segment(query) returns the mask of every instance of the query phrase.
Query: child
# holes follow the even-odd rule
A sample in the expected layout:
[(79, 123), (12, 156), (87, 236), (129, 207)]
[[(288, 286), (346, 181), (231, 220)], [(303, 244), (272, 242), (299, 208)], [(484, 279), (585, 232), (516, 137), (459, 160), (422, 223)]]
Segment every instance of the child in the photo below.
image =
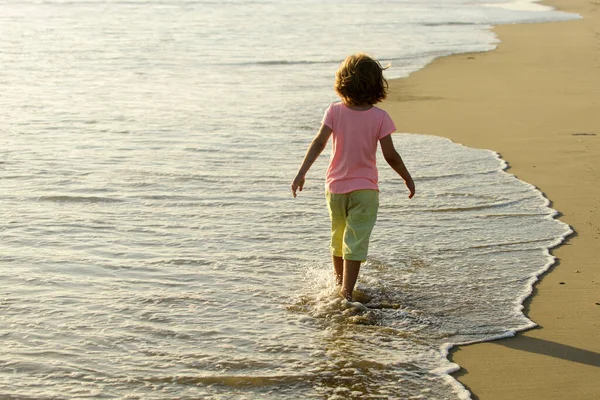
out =
[(366, 261), (370, 235), (376, 221), (379, 202), (378, 175), (376, 164), (377, 143), (380, 143), (385, 160), (404, 180), (412, 198), (415, 193), (415, 185), (400, 156), (395, 149), (391, 135), (396, 129), (387, 112), (373, 105), (386, 98), (388, 84), (383, 76), (381, 64), (363, 53), (348, 56), (337, 71), (334, 88), (341, 99), (341, 103), (332, 103), (325, 113), (320, 130), (310, 144), (298, 173), (291, 186), (293, 196), (303, 189), (306, 173), (326, 146), (329, 138), (333, 134), (332, 156), (326, 175), (326, 196), (331, 222), (331, 252), (336, 281), (341, 287), (341, 296), (351, 301), (361, 262)]

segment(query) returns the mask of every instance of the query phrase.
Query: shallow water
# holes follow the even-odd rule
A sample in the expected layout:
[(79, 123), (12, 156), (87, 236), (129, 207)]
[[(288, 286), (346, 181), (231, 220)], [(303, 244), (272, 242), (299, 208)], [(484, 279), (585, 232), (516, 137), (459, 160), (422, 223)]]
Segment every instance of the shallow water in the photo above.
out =
[[(558, 244), (570, 228), (553, 219), (554, 212), (536, 189), (501, 171), (506, 165), (493, 152), (466, 148), (439, 137), (399, 134), (393, 138), (418, 183), (418, 196), (409, 201), (402, 183), (386, 165), (381, 165), (381, 207), (368, 261), (359, 280), (356, 304), (343, 301), (336, 296), (328, 260), (328, 220), (322, 188), (327, 155), (317, 161), (299, 198), (291, 198), (288, 185), (329, 101), (335, 100), (330, 85), (337, 64), (349, 51), (369, 50), (394, 63), (390, 75), (403, 76), (441, 54), (492, 49), (496, 40), (488, 30), (489, 23), (570, 18), (565, 14), (534, 11), (521, 12), (454, 1), (348, 3), (341, 14), (339, 2), (56, 2), (11, 2), (0, 5), (1, 108), (0, 121), (0, 239), (0, 311), (0, 395), (21, 398), (300, 398), (468, 398), (469, 394), (445, 372), (457, 368), (444, 358), (449, 345), (504, 336), (532, 325), (519, 311), (536, 275), (551, 263), (547, 248)], [(346, 23), (332, 24), (320, 17), (334, 13)], [(368, 35), (345, 40), (357, 30), (369, 31)]]

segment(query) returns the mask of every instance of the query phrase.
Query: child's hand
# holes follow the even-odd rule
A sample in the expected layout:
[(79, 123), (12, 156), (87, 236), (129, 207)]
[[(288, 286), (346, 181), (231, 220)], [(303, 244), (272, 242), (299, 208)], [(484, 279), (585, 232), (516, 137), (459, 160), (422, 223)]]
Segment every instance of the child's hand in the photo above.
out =
[(305, 181), (305, 176), (300, 174), (298, 174), (293, 181), (292, 185), (291, 186), (292, 193), (294, 198), (296, 198), (297, 194), (296, 193), (297, 190), (302, 191)]
[(415, 194), (415, 185), (413, 180), (412, 179), (408, 179), (410, 180), (405, 181), (406, 186), (410, 192), (408, 198), (411, 199)]

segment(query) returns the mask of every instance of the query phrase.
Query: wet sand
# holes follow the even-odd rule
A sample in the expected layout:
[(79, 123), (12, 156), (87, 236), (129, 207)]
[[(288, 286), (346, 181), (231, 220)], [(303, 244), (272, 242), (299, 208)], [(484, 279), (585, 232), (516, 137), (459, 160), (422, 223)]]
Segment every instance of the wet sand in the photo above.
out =
[(585, 19), (558, 23), (504, 25), (494, 29), (502, 42), (496, 50), (485, 53), (457, 55), (440, 59), (406, 79), (392, 80), (389, 99), (381, 106), (390, 112), (400, 131), (443, 136), (470, 147), (490, 149), (499, 152), (509, 165), (508, 172), (540, 189), (560, 213), (560, 219), (573, 227), (575, 233), (551, 253), (557, 257), (557, 262), (536, 284), (533, 294), (524, 304), (526, 315), (540, 326), (511, 338), (455, 348), (450, 357), (463, 368), (454, 375), (473, 393), (473, 399), (547, 400), (558, 399), (600, 399), (600, 0), (552, 0), (544, 2), (563, 11), (579, 13)]

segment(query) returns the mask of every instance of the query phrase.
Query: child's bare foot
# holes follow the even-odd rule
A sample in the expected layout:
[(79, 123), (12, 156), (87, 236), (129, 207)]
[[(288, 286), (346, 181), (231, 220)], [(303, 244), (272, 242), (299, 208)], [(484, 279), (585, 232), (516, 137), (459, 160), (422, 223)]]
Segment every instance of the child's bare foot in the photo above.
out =
[(343, 297), (349, 301), (352, 301), (352, 295), (358, 276), (360, 268), (361, 261), (351, 260), (344, 260), (343, 277), (342, 289), (341, 292)]
[(350, 302), (352, 302), (352, 293), (347, 293), (343, 290), (340, 290), (339, 294), (345, 299)]

